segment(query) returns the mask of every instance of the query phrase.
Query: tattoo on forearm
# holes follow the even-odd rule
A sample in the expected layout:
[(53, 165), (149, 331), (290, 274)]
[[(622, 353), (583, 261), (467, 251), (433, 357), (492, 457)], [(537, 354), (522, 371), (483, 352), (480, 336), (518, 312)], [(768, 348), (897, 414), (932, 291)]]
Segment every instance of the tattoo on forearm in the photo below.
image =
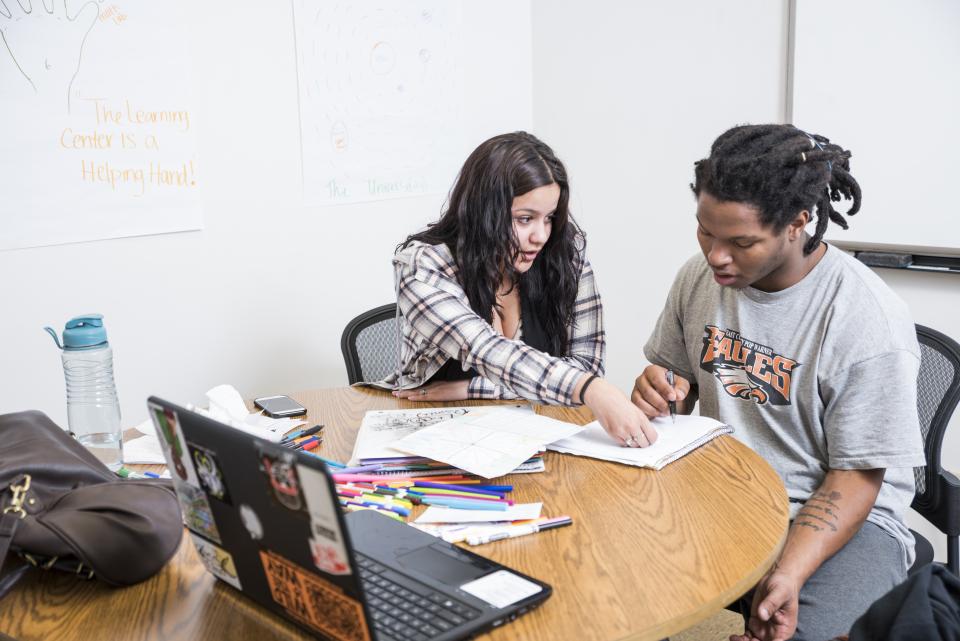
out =
[(834, 502), (842, 499), (842, 494), (835, 490), (828, 493), (817, 491), (807, 501), (814, 501), (824, 503), (832, 507), (836, 508), (840, 507)]
[(819, 516), (806, 511), (806, 505), (798, 514), (798, 519), (802, 517), (809, 519), (813, 519), (823, 523), (833, 531), (836, 532), (838, 528), (832, 522)]
[(835, 520), (838, 520), (838, 515), (830, 508), (811, 504), (808, 502), (803, 509), (811, 509), (820, 511), (830, 516)]
[(840, 492), (834, 490), (829, 492), (817, 491), (809, 498), (798, 514), (795, 520), (795, 525), (810, 528), (818, 532), (828, 527), (834, 532), (839, 531), (835, 523), (839, 521), (839, 507), (837, 503), (843, 496)]

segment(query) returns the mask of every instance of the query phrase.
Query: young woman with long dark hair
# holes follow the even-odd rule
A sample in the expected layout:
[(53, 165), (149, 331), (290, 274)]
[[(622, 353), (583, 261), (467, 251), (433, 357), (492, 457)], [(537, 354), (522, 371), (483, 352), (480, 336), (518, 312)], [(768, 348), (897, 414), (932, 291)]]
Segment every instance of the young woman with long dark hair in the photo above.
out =
[(394, 260), (402, 341), (399, 370), (379, 384), (393, 388), (396, 396), (416, 401), (442, 401), (522, 398), (545, 404), (587, 405), (612, 437), (627, 446), (644, 447), (657, 437), (645, 415), (629, 402), (623, 393), (604, 379), (605, 338), (601, 302), (591, 266), (585, 255), (585, 237), (568, 211), (569, 189), (565, 167), (546, 144), (526, 132), (499, 135), (481, 144), (467, 159), (450, 194), (448, 206), (437, 222), (410, 236), (399, 246)]

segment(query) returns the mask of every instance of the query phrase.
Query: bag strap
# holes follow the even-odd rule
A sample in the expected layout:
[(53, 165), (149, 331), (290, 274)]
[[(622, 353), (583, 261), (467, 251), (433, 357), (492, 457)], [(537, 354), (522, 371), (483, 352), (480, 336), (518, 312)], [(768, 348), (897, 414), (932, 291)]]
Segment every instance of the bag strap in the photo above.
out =
[(0, 598), (2, 598), (9, 592), (31, 567), (30, 565), (24, 564), (10, 572), (5, 576), (2, 575), (2, 569), (4, 565), (18, 525), (21, 520), (17, 514), (10, 512), (4, 512), (0, 517)]
[(14, 513), (5, 511), (0, 517), (0, 574), (2, 574), (2, 570), (18, 524), (20, 520), (19, 516)]
[(23, 508), (23, 503), (30, 486), (31, 476), (23, 473), (15, 479), (9, 486), (12, 496), (9, 504), (5, 506), (0, 514), (0, 578), (0, 597), (6, 594), (23, 575), (30, 566), (26, 565), (13, 571), (6, 577), (2, 577), (2, 570), (12, 544), (14, 535), (21, 519), (27, 514)]

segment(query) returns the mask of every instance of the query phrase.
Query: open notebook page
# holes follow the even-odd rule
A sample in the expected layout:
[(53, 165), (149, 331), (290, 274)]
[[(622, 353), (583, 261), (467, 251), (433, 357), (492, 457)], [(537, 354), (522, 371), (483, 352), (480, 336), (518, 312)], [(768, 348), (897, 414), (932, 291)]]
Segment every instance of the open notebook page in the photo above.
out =
[(655, 469), (659, 469), (719, 435), (733, 432), (732, 428), (708, 417), (677, 415), (675, 424), (668, 418), (658, 418), (651, 421), (658, 434), (657, 442), (645, 448), (632, 448), (623, 446), (606, 433), (597, 421), (588, 424), (583, 431), (549, 445), (548, 450), (578, 455)]

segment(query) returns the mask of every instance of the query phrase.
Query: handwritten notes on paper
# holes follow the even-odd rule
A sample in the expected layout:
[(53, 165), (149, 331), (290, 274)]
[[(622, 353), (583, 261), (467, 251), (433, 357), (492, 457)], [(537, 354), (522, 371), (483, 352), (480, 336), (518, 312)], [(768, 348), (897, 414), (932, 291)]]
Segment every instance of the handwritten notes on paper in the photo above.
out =
[(197, 229), (201, 227), (195, 114), (192, 110), (191, 59), (183, 38), (185, 2), (153, 3), (135, 0), (122, 5), (88, 2), (73, 13), (61, 2), (49, 4), (36, 1), (28, 13), (17, 2), (0, 11), (0, 27), (6, 47), (0, 49), (0, 189), (6, 231), (0, 238), (0, 250), (99, 239)]
[[(63, 128), (59, 138), (59, 148), (87, 152), (79, 158), (79, 174), (81, 181), (140, 197), (146, 195), (148, 189), (172, 188), (186, 189), (196, 187), (196, 170), (193, 159), (163, 162), (159, 154), (163, 145), (170, 144), (170, 139), (190, 132), (190, 111), (180, 109), (158, 110), (134, 106), (128, 98), (111, 102), (93, 99), (93, 127), (76, 130), (69, 126)], [(132, 153), (122, 161), (112, 160), (108, 154), (98, 154), (99, 151), (127, 151), (134, 152), (139, 149), (158, 153), (156, 158), (150, 154)]]

